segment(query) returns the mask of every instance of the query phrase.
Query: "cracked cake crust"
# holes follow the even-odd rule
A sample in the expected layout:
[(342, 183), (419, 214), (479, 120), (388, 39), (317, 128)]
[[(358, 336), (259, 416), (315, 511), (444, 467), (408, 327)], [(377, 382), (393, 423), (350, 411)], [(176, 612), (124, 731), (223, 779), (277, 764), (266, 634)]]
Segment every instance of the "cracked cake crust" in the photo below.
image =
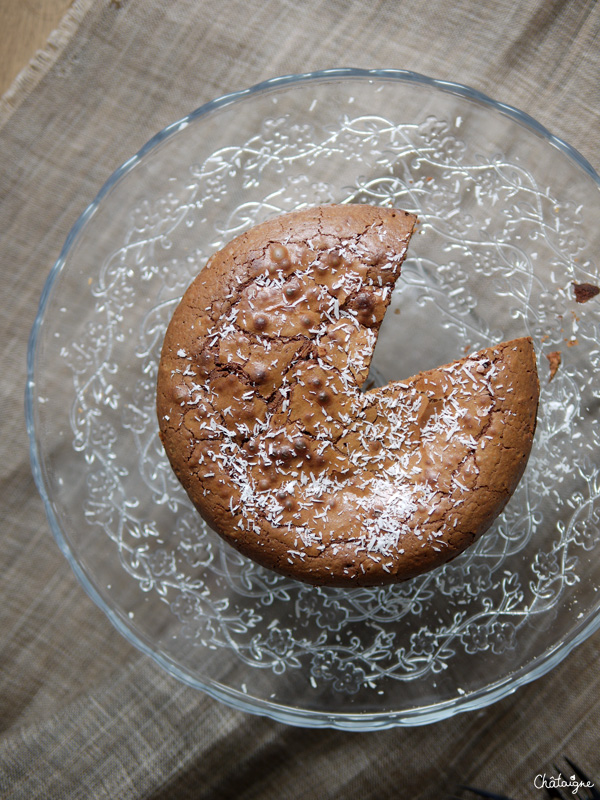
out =
[(342, 586), (381, 585), (414, 577), (457, 556), (486, 530), (512, 494), (524, 470), (533, 439), (539, 391), (533, 347), (529, 338), (506, 342), (448, 365), (362, 393), (377, 337), (416, 219), (404, 211), (350, 205), (319, 207), (285, 215), (252, 228), (216, 253), (186, 292), (167, 330), (159, 368), (157, 406), (161, 438), (175, 473), (203, 518), (238, 550), (269, 568), (312, 584)]

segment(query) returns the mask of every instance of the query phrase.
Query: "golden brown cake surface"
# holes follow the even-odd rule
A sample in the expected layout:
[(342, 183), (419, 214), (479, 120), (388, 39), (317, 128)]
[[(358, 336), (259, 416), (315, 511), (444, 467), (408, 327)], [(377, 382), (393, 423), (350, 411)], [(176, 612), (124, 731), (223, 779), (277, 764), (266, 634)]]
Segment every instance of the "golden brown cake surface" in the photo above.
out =
[(407, 579), (448, 561), (474, 542), (489, 526), (512, 494), (524, 470), (534, 434), (539, 389), (533, 348), (529, 338), (506, 342), (447, 365), (369, 392), (362, 392), (378, 333), (416, 220), (406, 212), (365, 206), (326, 206), (288, 214), (257, 226), (216, 252), (185, 294), (168, 327), (159, 369), (157, 406), (161, 437), (174, 470), (202, 517), (234, 547), (265, 566), (310, 583), (343, 586), (376, 585)]

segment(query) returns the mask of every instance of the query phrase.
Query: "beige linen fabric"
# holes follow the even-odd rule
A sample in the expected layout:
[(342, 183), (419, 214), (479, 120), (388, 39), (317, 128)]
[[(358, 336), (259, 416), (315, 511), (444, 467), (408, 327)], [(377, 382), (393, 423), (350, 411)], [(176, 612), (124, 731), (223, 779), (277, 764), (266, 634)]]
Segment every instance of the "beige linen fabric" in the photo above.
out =
[(52, 538), (30, 471), (22, 407), (27, 339), (44, 281), (72, 224), (114, 169), (158, 130), (209, 99), (280, 74), (340, 66), (404, 68), (465, 83), (523, 109), (579, 149), (598, 171), (600, 162), (600, 8), (595, 0), (498, 0), (492, 4), (467, 0), (371, 0), (261, 0), (77, 0), (47, 49), (17, 81), (0, 106), (0, 264), (2, 278), (0, 391), (2, 395), (0, 601), (0, 797), (14, 799), (253, 798), (441, 798), (467, 783), (518, 798), (542, 798), (532, 780), (565, 753), (600, 778), (600, 635), (596, 634), (550, 674), (491, 707), (425, 727), (362, 734), (293, 728), (232, 710), (175, 681), (120, 637), (80, 588)]

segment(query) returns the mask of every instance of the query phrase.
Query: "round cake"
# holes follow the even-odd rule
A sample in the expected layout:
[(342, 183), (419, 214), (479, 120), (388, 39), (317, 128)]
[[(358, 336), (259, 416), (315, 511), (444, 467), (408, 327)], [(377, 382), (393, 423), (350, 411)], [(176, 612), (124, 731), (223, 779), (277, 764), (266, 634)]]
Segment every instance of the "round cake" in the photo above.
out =
[(161, 438), (173, 469), (202, 517), (230, 544), (264, 566), (308, 583), (337, 586), (381, 585), (413, 577), (453, 559), (483, 533), (506, 504), (524, 471), (534, 434), (539, 393), (535, 356), (530, 338), (502, 343), (441, 367), (370, 391), (362, 391), (383, 318), (417, 219), (406, 212), (360, 205), (317, 207), (280, 216), (242, 234), (213, 256), (186, 292), (168, 326), (159, 367), (157, 407)]

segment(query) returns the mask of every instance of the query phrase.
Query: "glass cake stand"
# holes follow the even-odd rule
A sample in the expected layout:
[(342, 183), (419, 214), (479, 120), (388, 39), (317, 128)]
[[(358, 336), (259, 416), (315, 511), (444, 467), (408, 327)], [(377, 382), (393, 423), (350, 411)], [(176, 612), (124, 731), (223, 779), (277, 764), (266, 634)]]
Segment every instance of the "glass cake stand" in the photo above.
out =
[[(339, 69), (275, 79), (211, 102), (163, 130), (114, 174), (74, 226), (45, 286), (29, 345), (26, 411), (33, 469), (54, 536), (85, 590), (126, 638), (176, 677), (235, 707), (293, 724), (362, 730), (427, 723), (491, 703), (551, 669), (600, 625), (600, 387), (599, 298), (577, 304), (572, 283), (598, 284), (600, 178), (582, 156), (522, 112), (493, 101), (470, 88), (403, 71)], [(443, 568), (397, 586), (348, 590), (309, 587), (265, 570), (235, 552), (199, 519), (171, 471), (159, 442), (154, 407), (157, 363), (165, 327), (184, 289), (216, 249), (250, 226), (285, 211), (328, 202), (391, 205), (416, 213), (421, 220), (382, 329), (372, 366), (379, 383), (406, 377), (502, 340), (525, 335), (534, 337), (541, 383), (541, 402), (535, 443), (525, 476), (501, 517), (477, 545)], [(551, 362), (562, 361), (552, 380)]]

